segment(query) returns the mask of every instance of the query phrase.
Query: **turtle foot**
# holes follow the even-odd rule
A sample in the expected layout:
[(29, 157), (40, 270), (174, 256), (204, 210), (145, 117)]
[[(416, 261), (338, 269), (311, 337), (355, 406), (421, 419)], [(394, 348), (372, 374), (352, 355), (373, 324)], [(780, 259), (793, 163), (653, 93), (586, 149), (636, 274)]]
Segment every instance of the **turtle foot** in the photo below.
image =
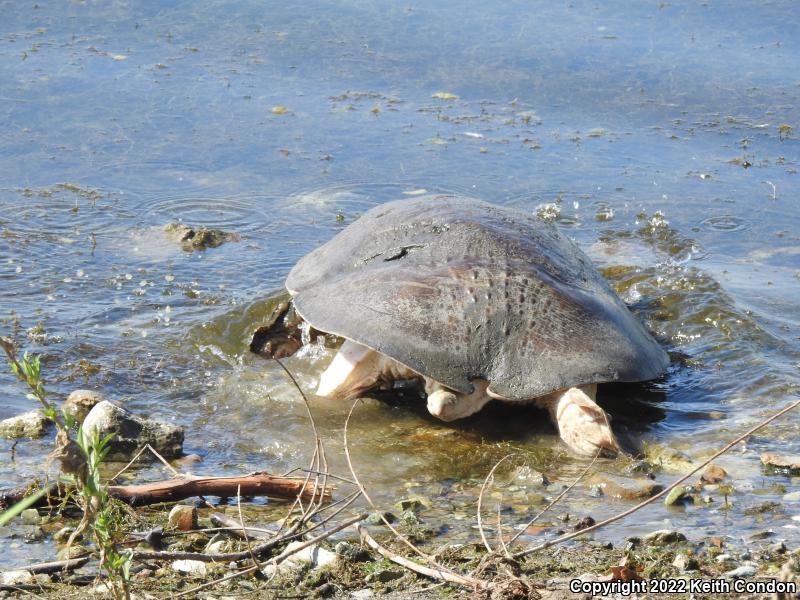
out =
[(588, 456), (594, 456), (598, 454), (608, 457), (613, 457), (622, 452), (621, 447), (613, 433), (610, 426), (610, 418), (605, 412), (582, 388), (570, 388), (558, 397), (552, 409), (558, 426), (561, 438), (572, 450), (581, 455)]
[(481, 380), (473, 380), (474, 391), (470, 394), (461, 394), (430, 380), (426, 380), (427, 407), (430, 414), (444, 421), (448, 422), (467, 417), (481, 410), (492, 398), (486, 393), (488, 382)]

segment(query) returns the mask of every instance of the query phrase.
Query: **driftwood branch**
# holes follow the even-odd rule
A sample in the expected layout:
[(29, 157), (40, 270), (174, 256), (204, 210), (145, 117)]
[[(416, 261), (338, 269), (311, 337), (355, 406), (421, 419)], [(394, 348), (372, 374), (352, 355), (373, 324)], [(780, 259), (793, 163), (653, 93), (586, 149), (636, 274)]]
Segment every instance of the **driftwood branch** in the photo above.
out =
[[(190, 476), (138, 485), (108, 487), (108, 495), (132, 506), (140, 506), (165, 502), (177, 501), (196, 496), (235, 497), (240, 489), (243, 496), (267, 496), (294, 500), (298, 495), (309, 500), (322, 498), (326, 501), (331, 500), (331, 488), (318, 489), (313, 483), (307, 483), (302, 479), (278, 477), (264, 473), (256, 473), (252, 475), (228, 477), (200, 477)], [(10, 506), (18, 502), (31, 493), (30, 489), (26, 487), (0, 491), (0, 508)], [(44, 506), (57, 502), (71, 491), (71, 487), (58, 485), (52, 487), (49, 493), (41, 498), (34, 506)]]

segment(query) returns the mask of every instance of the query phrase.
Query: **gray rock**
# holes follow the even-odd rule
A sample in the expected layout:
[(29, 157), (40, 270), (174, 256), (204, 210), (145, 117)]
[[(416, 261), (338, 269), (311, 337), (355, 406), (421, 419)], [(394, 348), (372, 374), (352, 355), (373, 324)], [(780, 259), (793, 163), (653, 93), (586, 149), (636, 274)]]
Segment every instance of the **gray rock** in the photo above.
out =
[(22, 511), (20, 515), (24, 523), (31, 525), (39, 525), (42, 519), (39, 514), (37, 509), (33, 508), (29, 508)]
[(62, 409), (65, 415), (72, 418), (79, 426), (94, 406), (104, 400), (103, 396), (98, 392), (91, 390), (78, 389), (70, 393), (65, 402)]
[(677, 531), (664, 529), (666, 530), (657, 530), (646, 535), (643, 539), (646, 543), (653, 545), (665, 545), (679, 542), (686, 541), (685, 535)]
[(335, 550), (336, 555), (347, 561), (354, 562), (359, 562), (367, 560), (370, 558), (369, 553), (358, 545), (350, 543), (346, 541), (342, 541), (337, 543), (334, 550)]
[(530, 466), (525, 465), (517, 468), (514, 473), (513, 478), (517, 481), (526, 485), (548, 486), (550, 482), (545, 474), (530, 467)]
[(757, 568), (752, 565), (743, 565), (724, 573), (724, 577), (735, 578), (744, 578), (753, 577), (757, 572)]
[(367, 588), (365, 589), (359, 590), (351, 592), (350, 597), (356, 600), (366, 600), (375, 596), (375, 594), (373, 590)]
[(26, 570), (13, 570), (0, 573), (0, 582), (4, 585), (29, 585), (34, 583), (35, 581), (33, 574)]
[(397, 522), (397, 516), (392, 513), (387, 511), (388, 512), (376, 512), (370, 513), (364, 521), (364, 523), (368, 525), (379, 526), (385, 525), (384, 519), (391, 524)]
[(8, 439), (27, 438), (38, 438), (43, 436), (51, 422), (37, 410), (35, 410), (0, 421), (0, 436)]
[(128, 460), (146, 444), (150, 444), (156, 451), (166, 458), (173, 458), (181, 455), (184, 436), (184, 428), (136, 416), (125, 409), (107, 401), (102, 401), (91, 409), (81, 426), (84, 434), (89, 439), (93, 439), (95, 430), (101, 440), (112, 433), (116, 435), (110, 443), (109, 460)]
[(698, 569), (698, 564), (697, 560), (685, 554), (677, 554), (672, 564), (676, 568), (681, 571), (692, 571)]

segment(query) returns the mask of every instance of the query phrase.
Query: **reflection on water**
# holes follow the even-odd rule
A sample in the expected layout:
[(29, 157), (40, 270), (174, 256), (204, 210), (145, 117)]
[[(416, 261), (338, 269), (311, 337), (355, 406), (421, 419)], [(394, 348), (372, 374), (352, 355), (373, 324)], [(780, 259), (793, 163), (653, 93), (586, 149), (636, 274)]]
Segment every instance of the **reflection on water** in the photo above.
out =
[[(143, 414), (187, 425), (187, 446), (205, 457), (197, 472), (282, 471), (306, 463), (310, 428), (296, 392), (276, 367), (246, 353), (248, 339), (294, 262), (375, 204), (428, 191), (463, 193), (551, 217), (591, 255), (624, 299), (670, 351), (674, 364), (662, 381), (602, 392), (620, 430), (653, 454), (668, 447), (697, 460), (798, 394), (800, 298), (797, 109), (798, 13), (790, 2), (682, 5), (611, 2), (477, 4), (458, 1), (381, 5), (355, 1), (344, 3), (311, 2), (298, 7), (244, 2), (150, 4), (1, 4), (0, 63), (0, 329), (44, 357), (49, 391), (58, 399), (77, 387), (97, 388)], [(531, 408), (491, 407), (486, 414), (452, 426), (433, 421), (413, 396), (364, 402), (352, 420), (352, 454), (375, 499), (386, 503), (413, 491), (441, 500), (427, 515), (448, 521), (454, 540), (469, 537), (476, 490), (495, 461), (511, 451), (558, 483), (571, 481), (585, 465), (566, 454), (546, 416)], [(796, 482), (762, 474), (757, 455), (767, 449), (798, 453), (797, 416), (788, 416), (721, 461), (734, 477), (738, 510), (756, 501), (745, 489), (779, 499), (774, 482), (793, 492)], [(659, 505), (604, 532), (610, 539), (663, 527), (666, 520), (699, 526), (698, 535), (733, 525), (713, 504), (667, 513)], [(0, 485), (12, 484), (39, 474), (50, 440), (19, 443), (12, 463), (9, 442), (0, 441)], [(163, 234), (163, 225), (174, 221), (235, 231), (242, 239), (208, 251), (185, 252)], [(313, 402), (334, 468), (344, 474), (341, 432), (348, 407)], [(564, 509), (601, 518), (621, 506), (582, 489)], [(536, 508), (551, 491), (523, 487), (510, 469), (503, 502)], [(0, 418), (31, 408), (11, 375), (0, 375)], [(306, 356), (287, 361), (303, 387), (311, 390), (327, 358)], [(29, 558), (29, 548), (13, 538), (0, 564)], [(764, 525), (736, 511), (742, 536)], [(602, 463), (603, 471), (623, 473), (626, 461)], [(780, 535), (799, 541), (796, 529), (784, 528)]]

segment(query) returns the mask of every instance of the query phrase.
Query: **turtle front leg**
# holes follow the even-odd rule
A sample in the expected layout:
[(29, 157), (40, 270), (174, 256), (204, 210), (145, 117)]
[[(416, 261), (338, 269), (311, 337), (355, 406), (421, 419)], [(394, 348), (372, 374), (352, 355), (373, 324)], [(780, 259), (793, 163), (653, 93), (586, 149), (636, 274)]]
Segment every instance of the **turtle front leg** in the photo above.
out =
[(448, 422), (467, 417), (480, 411), (492, 398), (487, 394), (488, 382), (484, 380), (473, 380), (474, 391), (470, 394), (462, 394), (454, 391), (433, 380), (426, 378), (425, 390), (427, 394), (427, 407), (431, 415)]
[(390, 358), (367, 347), (346, 339), (327, 369), (322, 373), (316, 395), (339, 400), (346, 400), (355, 398), (373, 388), (390, 386), (395, 380), (408, 379), (415, 379), (419, 377), (416, 373)]
[(316, 395), (339, 400), (345, 400), (356, 397), (377, 385), (380, 374), (378, 370), (378, 353), (365, 346), (353, 342), (346, 339), (330, 364), (321, 375)]
[(599, 452), (602, 456), (613, 457), (623, 451), (610, 428), (610, 418), (601, 407), (596, 404), (595, 400), (597, 385), (591, 385), (572, 388), (548, 396), (545, 403), (558, 427), (561, 439), (576, 453), (587, 456), (593, 456)]

